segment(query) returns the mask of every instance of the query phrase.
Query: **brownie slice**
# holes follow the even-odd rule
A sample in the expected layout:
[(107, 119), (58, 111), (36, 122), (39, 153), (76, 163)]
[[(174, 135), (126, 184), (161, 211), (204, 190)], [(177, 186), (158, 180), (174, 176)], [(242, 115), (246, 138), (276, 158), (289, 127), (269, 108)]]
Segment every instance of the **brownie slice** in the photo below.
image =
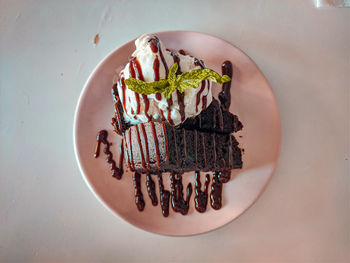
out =
[(229, 133), (236, 132), (242, 129), (243, 127), (242, 123), (239, 120), (237, 116), (227, 111), (223, 111), (219, 103), (214, 97), (212, 103), (203, 111), (197, 116), (192, 118), (188, 118), (185, 122), (176, 127), (183, 128), (188, 130), (192, 130), (196, 129), (200, 131), (206, 132), (225, 133)]
[(149, 122), (135, 125), (126, 130), (124, 136), (124, 148), (126, 155), (125, 157), (130, 169), (142, 173), (146, 173), (171, 172), (175, 171), (180, 172), (199, 170), (206, 172), (216, 170), (228, 170), (242, 167), (241, 151), (234, 136), (229, 133), (201, 132), (195, 129), (191, 130), (183, 128), (176, 128), (165, 122)]

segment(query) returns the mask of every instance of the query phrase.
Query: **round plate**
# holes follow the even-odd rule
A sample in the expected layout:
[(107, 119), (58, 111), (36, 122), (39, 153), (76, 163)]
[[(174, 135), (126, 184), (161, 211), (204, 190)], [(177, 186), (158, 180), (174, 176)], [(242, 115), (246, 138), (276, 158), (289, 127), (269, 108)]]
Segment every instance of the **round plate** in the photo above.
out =
[[(272, 91), (266, 79), (255, 63), (239, 49), (227, 42), (216, 37), (201, 33), (185, 31), (167, 31), (155, 33), (167, 48), (175, 50), (183, 49), (189, 54), (203, 60), (208, 68), (221, 72), (222, 61), (229, 60), (234, 64), (234, 73), (231, 91), (232, 99), (230, 111), (238, 116), (244, 126), (243, 130), (234, 135), (244, 149), (243, 158), (243, 170), (233, 170), (231, 180), (223, 186), (223, 207), (219, 210), (212, 209), (208, 201), (207, 211), (199, 214), (194, 208), (194, 201), (192, 196), (188, 215), (184, 216), (174, 212), (170, 207), (170, 213), (168, 219), (162, 216), (160, 205), (154, 207), (151, 203), (146, 190), (144, 175), (141, 184), (146, 206), (143, 212), (138, 211), (135, 204), (131, 172), (125, 171), (122, 180), (117, 180), (112, 177), (103, 152), (97, 160), (93, 157), (96, 141), (96, 136), (99, 130), (106, 129), (109, 133), (108, 139), (113, 145), (111, 149), (118, 164), (121, 137), (114, 133), (111, 123), (111, 119), (114, 115), (114, 102), (111, 94), (112, 82), (115, 72), (119, 72), (128, 61), (129, 57), (135, 48), (133, 40), (116, 49), (99, 64), (88, 79), (79, 99), (74, 122), (74, 143), (76, 156), (82, 175), (89, 187), (98, 199), (112, 211), (133, 225), (145, 230), (161, 234), (174, 235), (191, 235), (206, 232), (217, 228), (236, 218), (252, 205), (262, 192), (269, 181), (275, 169), (279, 154), (281, 136), (279, 115), (277, 105)], [(184, 175), (184, 186), (189, 182), (194, 183), (194, 173), (188, 173)], [(165, 188), (169, 190), (169, 182), (167, 174), (163, 174)], [(213, 93), (216, 98), (220, 87), (214, 85)], [(202, 173), (202, 183), (204, 179), (204, 173)], [(158, 182), (156, 186), (158, 192)]]

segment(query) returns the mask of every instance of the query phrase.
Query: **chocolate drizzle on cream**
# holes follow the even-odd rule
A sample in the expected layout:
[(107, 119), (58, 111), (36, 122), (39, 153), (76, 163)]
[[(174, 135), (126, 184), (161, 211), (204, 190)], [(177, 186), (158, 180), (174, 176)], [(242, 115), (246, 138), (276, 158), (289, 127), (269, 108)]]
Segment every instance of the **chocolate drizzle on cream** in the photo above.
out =
[(162, 50), (160, 47), (160, 43), (158, 37), (154, 36), (149, 40), (151, 51), (152, 49), (153, 53), (157, 53), (159, 52), (160, 57), (165, 69), (165, 74), (166, 74), (165, 78), (167, 78), (168, 77), (169, 69), (164, 57)]
[[(140, 63), (136, 57), (131, 57), (129, 63), (129, 69), (131, 77), (136, 78), (140, 80), (144, 81), (144, 79), (141, 66)], [(142, 93), (142, 97), (145, 105), (145, 109), (144, 109), (146, 117), (147, 117), (148, 121), (152, 121), (152, 117), (148, 114), (149, 108), (150, 103), (148, 98), (147, 95), (143, 94)], [(139, 114), (140, 112), (141, 105), (140, 104), (140, 93), (139, 95), (136, 91), (135, 93), (135, 96), (137, 104), (137, 107), (136, 114)], [(158, 64), (158, 79), (159, 77), (159, 62)]]
[[(185, 120), (185, 110), (184, 97), (184, 93), (179, 92), (179, 90), (176, 90), (178, 99), (179, 109), (180, 114), (181, 118), (181, 122), (184, 122)], [(175, 52), (171, 52), (171, 55), (173, 58), (174, 63), (177, 63), (178, 65), (178, 69), (176, 73), (176, 76), (180, 74), (182, 74), (180, 62), (180, 58), (179, 57)]]
[[(158, 37), (154, 36), (149, 40), (150, 47), (153, 53), (158, 53), (159, 51), (159, 55), (161, 59), (163, 65), (165, 69), (165, 78), (167, 78), (169, 73), (169, 69), (165, 59), (161, 48), (160, 47), (160, 43)], [(158, 73), (158, 79), (155, 78), (155, 80), (159, 80), (159, 61), (158, 63), (158, 68), (157, 66), (155, 70), (154, 66), (153, 68), (155, 72), (155, 75), (156, 77)], [(161, 92), (156, 94), (156, 99), (159, 100), (163, 99), (162, 98)], [(156, 60), (158, 60), (158, 56), (156, 56)]]
[[(132, 78), (136, 78), (136, 74), (135, 70), (134, 63), (133, 63), (136, 58), (131, 57), (129, 63), (129, 71)], [(135, 92), (134, 91), (135, 97), (137, 104), (136, 114), (140, 114), (140, 97), (139, 93)], [(142, 79), (143, 77), (141, 73)], [(140, 76), (139, 74), (138, 76)]]
[(160, 66), (159, 60), (157, 54), (153, 64), (154, 78), (155, 82), (156, 81), (160, 80), (159, 73), (159, 64)]
[[(153, 65), (154, 76), (154, 80), (157, 81), (160, 79), (159, 74), (159, 68), (160, 64), (159, 61), (158, 56), (157, 54), (154, 62)], [(156, 98), (157, 100), (161, 100), (162, 97), (161, 93), (156, 93)]]
[[(203, 92), (207, 84), (209, 88), (209, 81), (207, 80), (203, 80), (201, 84), (201, 87), (198, 93), (197, 92), (196, 101), (196, 111), (198, 111), (198, 106), (200, 103), (200, 99)], [(196, 66), (200, 66), (203, 70), (205, 67), (203, 61), (195, 58), (195, 62), (194, 62)], [(206, 95), (202, 97), (202, 109), (203, 111), (206, 107), (207, 105), (207, 95)]]

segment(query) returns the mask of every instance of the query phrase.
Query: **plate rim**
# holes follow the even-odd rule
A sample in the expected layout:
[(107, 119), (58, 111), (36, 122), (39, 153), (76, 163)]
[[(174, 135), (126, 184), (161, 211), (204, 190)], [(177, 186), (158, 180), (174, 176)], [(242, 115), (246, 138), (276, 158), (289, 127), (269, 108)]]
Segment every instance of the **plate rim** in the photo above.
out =
[(164, 30), (162, 31), (147, 33), (146, 34), (181, 33), (192, 33), (202, 35), (206, 37), (214, 38), (226, 43), (235, 48), (248, 57), (250, 61), (254, 64), (257, 69), (262, 76), (268, 87), (273, 95), (273, 101), (276, 106), (277, 121), (277, 125), (279, 132), (277, 149), (276, 154), (276, 159), (274, 168), (273, 168), (269, 177), (256, 197), (253, 202), (252, 202), (234, 218), (223, 224), (214, 228), (196, 233), (184, 234), (172, 234), (152, 231), (141, 227), (130, 222), (122, 215), (107, 205), (97, 192), (87, 177), (81, 163), (77, 147), (77, 119), (82, 106), (82, 100), (86, 92), (89, 82), (95, 77), (97, 69), (104, 63), (118, 50), (128, 45), (132, 42), (136, 40), (136, 37), (118, 46), (111, 51), (95, 66), (81, 89), (77, 102), (74, 114), (73, 123), (73, 141), (74, 155), (82, 178), (85, 183), (98, 201), (109, 211), (115, 216), (121, 218), (123, 222), (128, 224), (136, 229), (140, 229), (149, 233), (162, 236), (175, 237), (187, 237), (205, 234), (219, 229), (231, 223), (243, 215), (247, 210), (253, 206), (265, 191), (276, 171), (279, 161), (281, 150), (282, 134), (280, 113), (276, 97), (269, 82), (261, 70), (252, 58), (238, 47), (226, 40), (210, 34), (198, 31), (186, 30)]

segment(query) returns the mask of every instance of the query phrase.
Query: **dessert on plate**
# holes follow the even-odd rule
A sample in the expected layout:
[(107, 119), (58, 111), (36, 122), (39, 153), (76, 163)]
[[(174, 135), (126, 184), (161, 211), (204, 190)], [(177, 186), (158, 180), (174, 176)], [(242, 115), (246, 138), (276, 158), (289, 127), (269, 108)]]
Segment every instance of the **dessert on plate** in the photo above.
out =
[[(127, 64), (119, 73), (112, 90), (115, 103), (115, 116), (111, 119), (115, 132), (122, 137), (121, 152), (119, 167), (114, 161), (107, 138), (107, 131), (101, 131), (97, 138), (98, 142), (95, 155), (98, 156), (100, 142), (105, 143), (105, 152), (114, 177), (120, 179), (123, 175), (123, 159), (128, 169), (134, 173), (133, 177), (136, 205), (141, 212), (144, 208), (145, 204), (141, 188), (140, 178), (143, 173), (146, 177), (146, 188), (153, 205), (158, 205), (158, 200), (155, 190), (155, 183), (151, 176), (156, 174), (159, 186), (160, 200), (163, 216), (169, 216), (169, 202), (174, 211), (183, 214), (188, 213), (192, 191), (192, 183), (187, 184), (185, 197), (183, 191), (182, 177), (187, 172), (195, 172), (195, 207), (198, 212), (206, 211), (209, 194), (210, 175), (206, 173), (203, 192), (201, 189), (200, 172), (213, 172), (210, 194), (210, 204), (215, 209), (219, 209), (222, 205), (221, 197), (222, 185), (230, 179), (231, 170), (242, 168), (242, 152), (233, 134), (243, 127), (237, 116), (229, 112), (230, 102), (230, 89), (232, 74), (232, 63), (226, 60), (222, 66), (222, 76), (205, 66), (203, 61), (187, 54), (183, 50), (175, 51), (166, 49), (156, 35), (143, 35), (135, 41), (136, 49), (131, 55)], [(212, 96), (212, 81), (222, 85), (222, 89), (217, 99)], [(162, 174), (169, 173), (170, 181), (170, 191), (164, 188)]]

